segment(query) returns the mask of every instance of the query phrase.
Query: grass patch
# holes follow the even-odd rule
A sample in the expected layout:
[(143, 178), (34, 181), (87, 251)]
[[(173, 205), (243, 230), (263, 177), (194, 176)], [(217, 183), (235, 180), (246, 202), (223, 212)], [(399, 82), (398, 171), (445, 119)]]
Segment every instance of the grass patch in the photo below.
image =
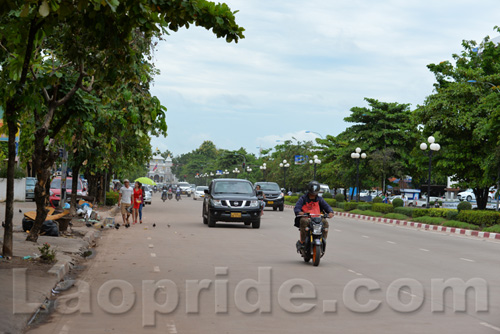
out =
[(443, 226), (460, 228), (472, 230), (479, 230), (480, 228), (479, 226), (462, 222), (453, 220), (448, 220), (450, 221), (444, 221), (442, 224)]
[(416, 222), (432, 225), (441, 225), (445, 220), (444, 218), (440, 217), (432, 217), (424, 216), (422, 217), (414, 218), (413, 221)]
[(500, 224), (495, 224), (497, 225), (494, 225), (490, 227), (484, 229), (485, 232), (500, 233)]
[(381, 217), (385, 214), (382, 213), (368, 210), (351, 210), (350, 213), (363, 215), (368, 216), (377, 217)]
[(409, 220), (409, 217), (403, 214), (397, 213), (390, 213), (385, 215), (384, 214), (384, 218), (394, 219), (401, 220)]
[(345, 212), (345, 210), (340, 208), (332, 207), (332, 210), (336, 212)]
[(296, 203), (288, 202), (290, 201), (285, 201), (284, 204), (287, 205), (295, 206)]

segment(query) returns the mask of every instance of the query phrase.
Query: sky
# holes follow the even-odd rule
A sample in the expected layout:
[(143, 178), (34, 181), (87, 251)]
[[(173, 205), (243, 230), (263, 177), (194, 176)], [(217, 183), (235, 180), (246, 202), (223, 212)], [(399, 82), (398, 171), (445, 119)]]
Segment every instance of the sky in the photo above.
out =
[(426, 65), (452, 59), (452, 54), (462, 52), (462, 40), (481, 41), (485, 36), (498, 37), (494, 27), (500, 24), (500, 1), (496, 0), (335, 0), (225, 0), (233, 11), (238, 10), (235, 21), (246, 29), (244, 39), (230, 44), (203, 28), (194, 26), (172, 33), (159, 43), (155, 56), (155, 64), (161, 72), (156, 78), (151, 91), (167, 108), (168, 136), (152, 139), (153, 150), (170, 150), (175, 156), (195, 150), (206, 140), (211, 140), (218, 148), (236, 150), (243, 147), (249, 152), (258, 154), (260, 148), (267, 149), (289, 139), (312, 140), (318, 136), (337, 135), (350, 125), (342, 120), (349, 115), (351, 107), (366, 106), (365, 96), (387, 102), (410, 103), (412, 109), (423, 102), (433, 91), (434, 78)]

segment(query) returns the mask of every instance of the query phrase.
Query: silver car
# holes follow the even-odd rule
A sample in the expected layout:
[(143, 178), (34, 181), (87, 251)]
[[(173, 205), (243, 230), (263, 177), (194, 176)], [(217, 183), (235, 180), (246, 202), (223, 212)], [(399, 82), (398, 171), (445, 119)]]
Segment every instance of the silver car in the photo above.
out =
[(152, 191), (151, 187), (147, 186), (144, 186), (144, 205), (148, 204), (151, 205), (152, 203)]

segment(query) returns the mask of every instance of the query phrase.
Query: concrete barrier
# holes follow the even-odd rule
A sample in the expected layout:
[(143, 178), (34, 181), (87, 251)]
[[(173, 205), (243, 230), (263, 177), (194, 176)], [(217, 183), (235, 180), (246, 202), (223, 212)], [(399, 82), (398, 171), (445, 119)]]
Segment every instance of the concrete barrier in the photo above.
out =
[[(14, 200), (17, 201), (25, 201), (26, 191), (26, 178), (22, 178), (24, 179), (15, 179), (14, 182)], [(7, 179), (3, 178), (0, 178), (0, 202), (4, 202), (6, 199), (6, 197)]]

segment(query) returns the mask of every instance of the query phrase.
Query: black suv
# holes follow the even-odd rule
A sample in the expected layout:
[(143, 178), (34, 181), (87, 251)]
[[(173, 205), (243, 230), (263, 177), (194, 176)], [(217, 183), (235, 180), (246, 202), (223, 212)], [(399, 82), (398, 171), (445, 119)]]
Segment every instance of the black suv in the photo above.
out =
[(262, 192), (265, 196), (264, 200), (266, 204), (266, 207), (272, 207), (275, 212), (279, 208), (280, 212), (284, 210), (284, 198), (280, 188), (278, 184), (273, 182), (257, 182), (254, 186), (260, 186)]
[(206, 224), (210, 227), (214, 227), (217, 221), (230, 222), (242, 222), (246, 225), (252, 224), (252, 228), (260, 228), (260, 222), (261, 208), (256, 193), (251, 182), (246, 180), (238, 179), (217, 179), (212, 181), (205, 193), (202, 215), (204, 224)]

